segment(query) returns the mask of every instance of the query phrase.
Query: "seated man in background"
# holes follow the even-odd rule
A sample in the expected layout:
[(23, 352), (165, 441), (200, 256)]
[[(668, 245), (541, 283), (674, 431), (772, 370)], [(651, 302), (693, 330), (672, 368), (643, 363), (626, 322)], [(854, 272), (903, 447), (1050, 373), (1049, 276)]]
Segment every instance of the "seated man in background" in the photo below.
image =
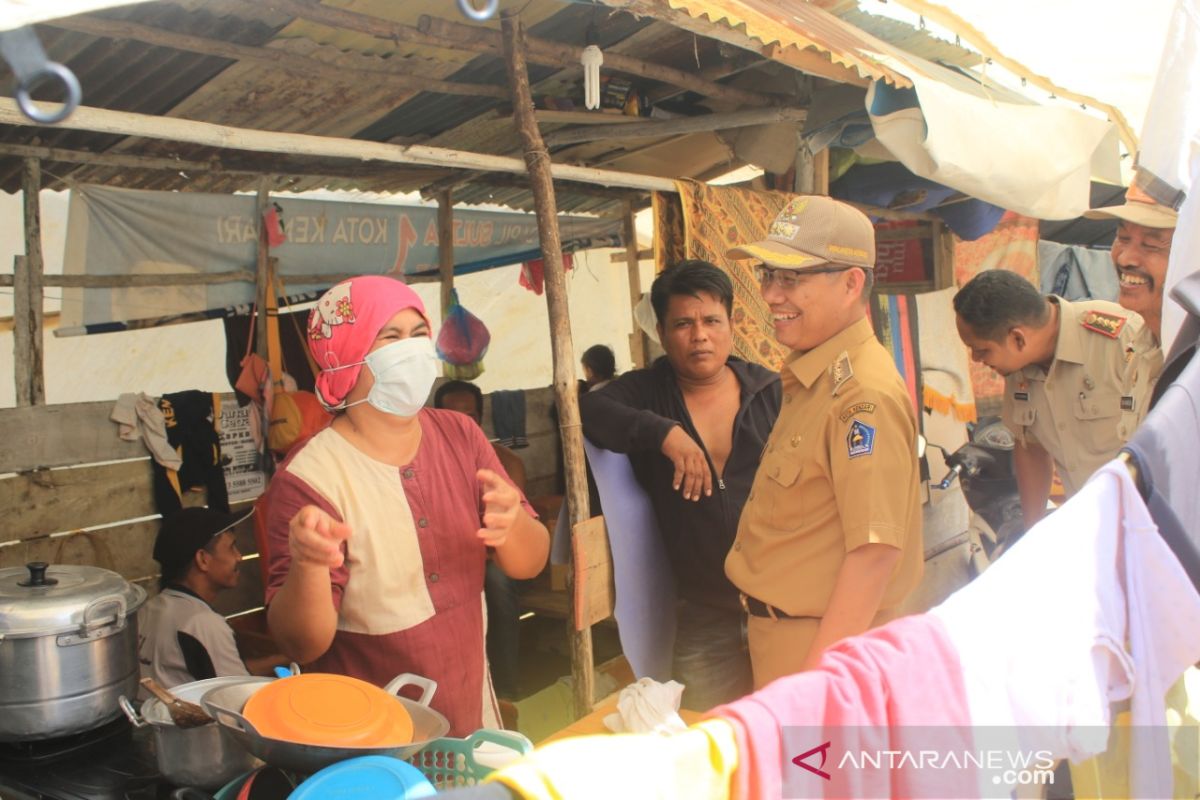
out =
[(634, 474), (649, 497), (672, 569), (679, 595), (673, 674), (685, 686), (684, 707), (701, 711), (751, 692), (752, 682), (744, 613), (737, 589), (725, 575), (724, 564), (763, 449), (781, 407), (780, 377), (774, 372), (732, 356), (732, 282), (726, 273), (706, 261), (690, 260), (670, 266), (655, 279), (650, 294), (665, 355), (648, 368), (627, 372), (601, 389), (581, 396), (580, 407), (585, 436), (599, 447), (629, 455)]
[(253, 513), (229, 514), (206, 508), (185, 508), (164, 519), (154, 545), (154, 557), (161, 565), (161, 592), (143, 607), (139, 621), (139, 660), (142, 677), (151, 677), (166, 688), (213, 677), (258, 674), (268, 675), (274, 666), (286, 664), (288, 660), (280, 654), (244, 662), (238, 652), (233, 631), (227, 622), (212, 606), (220, 592), (237, 587), (241, 558), (232, 528)]
[[(511, 701), (516, 698), (518, 690), (519, 631), (518, 626), (520, 607), (515, 584), (490, 558), (486, 566), (484, 586), (488, 617), (486, 650), (492, 673), (494, 688), (498, 699)], [(483, 396), (479, 387), (466, 381), (452, 380), (439, 386), (434, 395), (434, 407), (457, 411), (470, 417), (482, 428)], [(520, 457), (510, 449), (496, 442), (491, 442), (497, 457), (510, 478), (523, 494), (526, 488), (526, 471)]]
[(1139, 315), (1111, 302), (1097, 300), (1069, 302), (1055, 296), (1043, 296), (1029, 281), (1012, 272), (998, 269), (982, 272), (961, 288), (954, 299), (958, 330), (974, 361), (984, 363), (1006, 378), (1001, 418), (1017, 439), (1013, 457), (1025, 526), (1029, 528), (1044, 515), (1056, 466), (1068, 498), (1075, 493), (1097, 469), (1115, 456), (1145, 415), (1163, 359), (1151, 329)]

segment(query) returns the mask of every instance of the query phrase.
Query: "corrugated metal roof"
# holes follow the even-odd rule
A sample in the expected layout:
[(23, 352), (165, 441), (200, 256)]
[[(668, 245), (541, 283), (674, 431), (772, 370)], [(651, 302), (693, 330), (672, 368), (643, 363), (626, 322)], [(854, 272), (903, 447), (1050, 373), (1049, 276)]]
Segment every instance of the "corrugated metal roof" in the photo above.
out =
[(798, 0), (647, 0), (642, 4), (684, 13), (693, 18), (706, 20), (740, 32), (760, 45), (776, 59), (787, 62), (789, 55), (811, 50), (827, 56), (833, 64), (850, 69), (862, 79), (883, 81), (900, 86), (910, 86), (908, 79), (878, 63), (875, 56), (888, 51), (882, 42), (864, 31), (857, 29), (821, 8)]
[[(275, 63), (241, 60), (44, 25), (37, 30), (51, 59), (67, 64), (80, 78), (88, 106), (252, 128), (395, 142), (419, 142), (474, 152), (520, 155), (505, 99), (392, 89), (363, 70), (398, 70), (421, 79), (504, 86), (504, 66), (499, 57), (363, 34), (290, 18), (265, 0), (176, 0), (105, 10), (88, 18), (132, 22), (155, 29), (244, 45), (332, 64), (347, 71), (344, 80), (289, 70)], [(792, 70), (820, 58), (860, 83), (873, 78), (905, 84), (904, 78), (873, 59), (887, 48), (880, 37), (936, 61), (968, 67), (969, 56), (910, 27), (860, 13), (852, 0), (816, 0), (823, 8), (798, 0), (620, 0), (619, 7), (559, 0), (502, 0), (500, 8), (517, 10), (531, 37), (579, 46), (591, 28), (603, 49), (761, 92), (778, 79), (786, 94), (796, 92)], [(0, 142), (39, 145), (94, 152), (169, 157), (279, 175), (276, 186), (298, 191), (317, 187), (383, 192), (411, 191), (460, 174), (448, 169), (388, 166), (336, 160), (295, 159), (162, 141), (55, 129), (0, 126)], [(697, 177), (740, 164), (716, 133), (623, 140), (615, 131), (609, 138), (554, 150), (555, 161), (674, 177)], [(227, 171), (191, 173), (46, 162), (42, 173), (49, 189), (71, 182), (91, 182), (148, 189), (223, 192), (255, 189), (256, 177)], [(329, 0), (328, 5), (415, 27), (423, 16), (459, 20), (457, 9), (445, 0)], [(685, 114), (734, 110), (728, 101), (713, 100), (644, 77), (633, 83), (662, 107)], [(505, 203), (525, 210), (532, 206), (529, 191), (509, 178), (480, 180), (455, 187), (456, 201)], [(621, 209), (625, 196), (559, 183), (559, 204), (563, 211), (604, 213)], [(578, 90), (580, 68), (529, 64), (534, 94), (563, 98)], [(0, 189), (11, 192), (20, 189), (20, 159), (0, 156)], [(848, 20), (861, 20), (869, 30), (859, 30)], [(546, 133), (562, 125), (544, 124)]]

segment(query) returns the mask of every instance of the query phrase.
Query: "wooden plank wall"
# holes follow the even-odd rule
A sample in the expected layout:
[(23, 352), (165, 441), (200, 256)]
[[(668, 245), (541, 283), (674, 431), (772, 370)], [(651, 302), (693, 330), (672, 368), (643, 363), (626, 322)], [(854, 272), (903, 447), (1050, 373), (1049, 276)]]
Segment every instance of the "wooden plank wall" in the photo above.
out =
[[(160, 523), (152, 494), (153, 469), (142, 442), (125, 442), (118, 437), (116, 424), (108, 419), (113, 403), (97, 402), (49, 406), (35, 406), (0, 410), (0, 507), (7, 510), (6, 524), (0, 534), (0, 568), (19, 567), (31, 561), (105, 566), (152, 593), (158, 592), (158, 566), (151, 554)], [(238, 546), (247, 557), (237, 589), (223, 594), (218, 605), (222, 613), (235, 613), (262, 606), (262, 586), (251, 519), (238, 527)], [(204, 505), (203, 492), (188, 492), (184, 505)]]
[[(106, 566), (154, 594), (158, 589), (158, 566), (151, 554), (160, 522), (153, 498), (151, 462), (143, 443), (121, 441), (111, 420), (112, 402), (77, 404), (0, 409), (0, 507), (9, 512), (0, 535), (0, 568), (22, 566), (31, 561)], [(548, 411), (554, 400), (551, 387), (526, 392), (528, 447), (515, 451), (526, 465), (529, 497), (554, 493), (558, 438)], [(238, 589), (223, 594), (217, 608), (225, 615), (261, 607), (263, 590), (251, 519), (239, 526), (238, 546), (246, 557)], [(202, 491), (185, 496), (185, 505), (204, 505)], [(491, 434), (490, 398), (485, 398), (485, 426)], [(231, 393), (223, 399), (233, 402)]]

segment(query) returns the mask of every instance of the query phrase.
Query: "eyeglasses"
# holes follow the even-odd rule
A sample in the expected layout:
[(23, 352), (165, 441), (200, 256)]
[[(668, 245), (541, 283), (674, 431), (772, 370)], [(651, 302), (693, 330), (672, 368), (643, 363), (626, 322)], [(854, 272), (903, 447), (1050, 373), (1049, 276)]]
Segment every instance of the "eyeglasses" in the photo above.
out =
[(760, 264), (754, 270), (761, 287), (765, 289), (772, 283), (776, 283), (785, 291), (791, 290), (801, 283), (805, 276), (820, 274), (839, 273), (854, 267), (841, 265), (811, 268), (797, 270), (779, 269)]

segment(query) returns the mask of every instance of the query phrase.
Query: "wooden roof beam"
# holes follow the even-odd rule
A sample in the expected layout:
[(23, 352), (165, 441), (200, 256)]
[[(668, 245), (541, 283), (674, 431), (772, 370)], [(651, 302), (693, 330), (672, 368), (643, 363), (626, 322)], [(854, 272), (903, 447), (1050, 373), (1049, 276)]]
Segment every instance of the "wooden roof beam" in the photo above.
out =
[(261, 64), (303, 76), (318, 75), (329, 78), (334, 84), (358, 81), (373, 81), (412, 94), (427, 91), (453, 95), (477, 96), (508, 99), (508, 91), (501, 85), (459, 83), (399, 72), (393, 68), (349, 67), (272, 48), (243, 45), (170, 31), (130, 22), (85, 15), (54, 20), (51, 27), (107, 38), (132, 40), (155, 46), (161, 46), (202, 55), (220, 57), (242, 62)]
[[(160, 117), (81, 106), (65, 120), (51, 127), (192, 143), (205, 146), (287, 155), (353, 159), (395, 164), (482, 170), (505, 173), (525, 174), (528, 169), (523, 159), (483, 154), (417, 144), (399, 145), (353, 139), (284, 132), (263, 131), (176, 118)], [(641, 174), (560, 164), (550, 164), (553, 179), (650, 191), (676, 192), (672, 180)], [(28, 127), (43, 127), (25, 117), (11, 97), (0, 97), (0, 123)], [(58, 109), (62, 104), (44, 103), (44, 109)]]
[(792, 123), (803, 123), (808, 115), (806, 109), (790, 108), (764, 108), (643, 122), (615, 127), (607, 125), (591, 125), (556, 131), (546, 134), (544, 138), (548, 146), (564, 145), (606, 139), (621, 139), (667, 136), (732, 129), (783, 122)]
[[(393, 41), (503, 57), (502, 35), (497, 31), (424, 16), (418, 28), (385, 19), (303, 0), (253, 0), (274, 11), (311, 22)], [(719, 99), (745, 106), (772, 105), (776, 100), (769, 96), (710, 81), (688, 72), (617, 53), (605, 53), (605, 69), (633, 75), (673, 85), (715, 99)], [(582, 47), (531, 37), (527, 40), (529, 62), (561, 68), (579, 66)]]
[[(67, 163), (99, 168), (152, 170), (185, 173), (197, 173), (252, 177), (273, 176), (282, 180), (291, 177), (345, 179), (389, 177), (393, 172), (378, 166), (352, 162), (343, 166), (321, 163), (313, 159), (310, 167), (291, 159), (264, 159), (259, 155), (252, 165), (235, 158), (200, 161), (169, 157), (144, 156), (121, 153), (102, 153), (0, 142), (0, 156), (31, 157), (50, 162)], [(406, 180), (419, 180), (423, 171), (412, 169), (397, 169), (396, 174)], [(444, 175), (444, 171), (429, 170), (429, 176)]]

